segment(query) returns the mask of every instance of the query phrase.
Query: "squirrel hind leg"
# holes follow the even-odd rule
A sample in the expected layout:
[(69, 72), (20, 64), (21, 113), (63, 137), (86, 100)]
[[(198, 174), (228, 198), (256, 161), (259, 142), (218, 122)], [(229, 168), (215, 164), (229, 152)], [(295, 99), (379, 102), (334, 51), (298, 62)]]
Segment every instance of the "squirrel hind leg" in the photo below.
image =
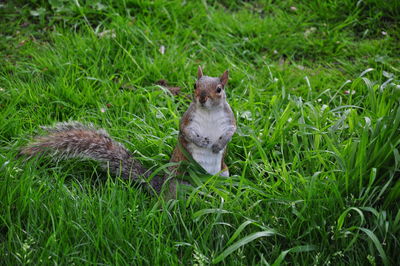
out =
[(220, 173), (220, 176), (225, 177), (229, 177), (229, 171), (230, 170), (226, 169), (224, 171)]
[(229, 177), (229, 170), (227, 166), (223, 160), (221, 165), (221, 169), (222, 173), (221, 171), (220, 176), (227, 177)]

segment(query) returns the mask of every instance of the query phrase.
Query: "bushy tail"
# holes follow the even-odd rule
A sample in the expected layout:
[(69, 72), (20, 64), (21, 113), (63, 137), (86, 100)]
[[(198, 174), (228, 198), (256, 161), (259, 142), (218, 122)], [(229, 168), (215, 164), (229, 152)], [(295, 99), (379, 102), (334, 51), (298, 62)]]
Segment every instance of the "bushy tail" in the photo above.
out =
[[(91, 125), (87, 126), (77, 122), (69, 122), (67, 123), (58, 123), (52, 127), (42, 127), (47, 131), (47, 135), (38, 136), (30, 143), (26, 146), (22, 148), (19, 155), (25, 156), (31, 158), (41, 154), (48, 154), (57, 159), (72, 158), (89, 158), (102, 163), (102, 166), (109, 169), (112, 174), (120, 176), (127, 179), (133, 179), (139, 183), (148, 184), (142, 177), (147, 178), (151, 172), (144, 168), (140, 162), (134, 159), (131, 153), (120, 143), (113, 140), (104, 129), (96, 129)], [(155, 176), (149, 183), (157, 192), (161, 192), (163, 178)]]

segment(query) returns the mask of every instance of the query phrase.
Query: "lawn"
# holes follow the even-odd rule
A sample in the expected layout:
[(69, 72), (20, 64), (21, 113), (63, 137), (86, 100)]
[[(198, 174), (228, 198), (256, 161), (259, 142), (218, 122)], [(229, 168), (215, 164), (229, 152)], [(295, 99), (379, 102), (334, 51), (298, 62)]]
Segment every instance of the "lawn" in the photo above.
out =
[[(269, 265), (390, 265), (398, 263), (400, 246), (400, 59), (400, 3), (396, 1), (365, 0), (259, 1), (185, 1), (34, 0), (0, 2), (0, 264), (98, 264), (203, 265), (217, 263), (232, 265), (264, 264)], [(177, 140), (179, 120), (189, 105), (197, 70), (200, 64), (208, 76), (218, 76), (229, 68), (230, 78), (226, 91), (239, 128), (228, 146), (227, 162), (232, 176), (228, 179), (191, 173), (192, 186), (181, 192), (177, 199), (167, 201), (149, 194), (141, 187), (103, 171), (96, 162), (75, 160), (55, 161), (46, 156), (27, 161), (16, 157), (19, 149), (35, 135), (43, 132), (39, 126), (75, 120), (103, 128), (124, 145), (149, 169), (164, 171)], [(162, 79), (182, 90), (175, 96), (156, 82)]]

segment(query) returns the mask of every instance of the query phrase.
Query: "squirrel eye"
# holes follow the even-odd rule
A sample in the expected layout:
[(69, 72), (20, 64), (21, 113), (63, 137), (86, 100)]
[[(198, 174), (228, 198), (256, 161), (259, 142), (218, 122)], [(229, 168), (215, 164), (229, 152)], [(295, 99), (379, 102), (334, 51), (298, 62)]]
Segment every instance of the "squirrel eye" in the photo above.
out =
[(216, 90), (218, 94), (219, 93), (220, 93), (222, 89), (221, 88), (219, 85)]

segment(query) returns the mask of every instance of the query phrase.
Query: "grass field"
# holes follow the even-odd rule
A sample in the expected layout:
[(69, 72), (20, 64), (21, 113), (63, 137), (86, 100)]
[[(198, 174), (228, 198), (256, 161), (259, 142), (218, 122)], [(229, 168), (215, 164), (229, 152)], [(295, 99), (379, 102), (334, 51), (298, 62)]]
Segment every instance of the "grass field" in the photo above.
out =
[[(186, 264), (203, 265), (215, 263), (230, 265), (268, 264), (273, 265), (390, 265), (398, 263), (400, 246), (400, 152), (400, 60), (400, 5), (398, 1), (365, 0), (259, 1), (107, 1), (34, 0), (0, 2), (0, 264), (79, 264), (140, 264), (163, 265)], [(44, 157), (26, 162), (15, 158), (19, 148), (40, 131), (40, 126), (62, 121), (76, 120), (99, 125), (128, 147), (143, 164), (152, 169), (164, 168), (177, 141), (179, 119), (188, 106), (198, 65), (203, 66), (205, 75), (216, 76), (229, 68), (228, 99), (238, 121), (238, 129), (230, 144), (227, 160), (232, 177), (227, 180), (216, 177), (202, 178), (194, 176), (194, 186), (176, 200), (164, 201), (147, 193), (133, 184), (109, 175), (94, 162), (73, 160), (56, 162)], [(154, 84), (161, 78), (182, 89), (177, 97)]]

